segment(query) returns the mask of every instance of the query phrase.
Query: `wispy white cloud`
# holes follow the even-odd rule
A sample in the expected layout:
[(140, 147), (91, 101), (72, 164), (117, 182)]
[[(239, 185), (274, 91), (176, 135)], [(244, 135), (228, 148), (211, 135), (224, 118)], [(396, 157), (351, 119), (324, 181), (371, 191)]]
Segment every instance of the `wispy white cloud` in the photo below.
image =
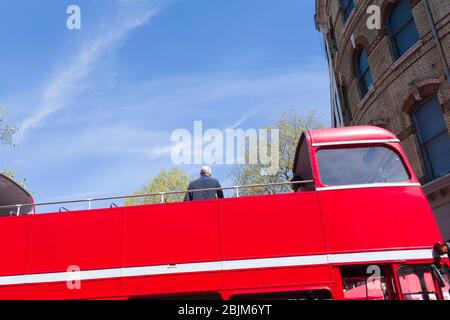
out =
[[(82, 90), (84, 80), (89, 77), (96, 64), (101, 58), (106, 53), (112, 49), (123, 40), (131, 31), (144, 25), (150, 21), (152, 17), (156, 15), (160, 9), (160, 2), (152, 1), (141, 1), (133, 2), (126, 0), (119, 0), (125, 11), (119, 20), (110, 24), (116, 26), (107, 30), (86, 43), (81, 51), (70, 62), (68, 66), (56, 72), (56, 76), (45, 86), (38, 104), (37, 112), (23, 120), (20, 126), (20, 131), (17, 137), (19, 141), (25, 139), (29, 131), (44, 121), (52, 114), (66, 107), (73, 99), (76, 93)], [(136, 6), (137, 3), (142, 4), (146, 6)], [(132, 6), (131, 13), (129, 6)]]
[[(95, 24), (96, 32), (80, 33), (83, 45), (62, 59), (49, 54), (48, 59), (60, 66), (65, 60), (67, 65), (57, 68), (54, 77), (39, 73), (39, 79), (48, 79), (36, 94), (36, 85), (22, 92), (9, 92), (1, 101), (13, 114), (13, 121), (21, 127), (22, 148), (1, 155), (6, 159), (21, 159), (20, 170), (27, 178), (31, 188), (41, 200), (74, 198), (128, 193), (147, 181), (161, 169), (173, 166), (170, 155), (177, 143), (170, 140), (172, 130), (183, 128), (193, 131), (193, 120), (204, 120), (204, 130), (212, 128), (223, 130), (227, 128), (258, 128), (273, 122), (284, 110), (293, 109), (301, 112), (313, 109), (328, 110), (328, 76), (326, 64), (321, 57), (316, 61), (299, 61), (294, 58), (290, 64), (274, 65), (273, 69), (249, 68), (229, 69), (225, 66), (204, 64), (215, 72), (173, 74), (174, 70), (161, 70), (150, 65), (136, 74), (127, 68), (128, 63), (114, 53), (120, 47), (126, 55), (128, 48), (122, 47), (132, 32), (145, 25), (170, 2), (153, 0), (114, 0), (112, 14), (107, 21), (97, 20)], [(163, 42), (170, 41), (156, 32), (143, 32), (139, 41)], [(220, 179), (229, 180), (228, 167), (214, 169)], [(198, 166), (186, 166), (188, 173), (198, 176)], [(146, 64), (153, 57), (146, 52), (138, 63)], [(185, 45), (190, 46), (188, 36)]]
[(251, 77), (239, 74), (233, 75), (210, 74), (196, 75), (187, 75), (139, 83), (135, 82), (112, 89), (111, 95), (106, 95), (106, 99), (93, 103), (101, 106), (108, 105), (108, 113), (101, 107), (91, 109), (88, 115), (67, 114), (60, 121), (62, 126), (77, 123), (76, 135), (72, 131), (71, 142), (64, 147), (66, 157), (82, 157), (96, 155), (132, 155), (150, 159), (169, 158), (172, 149), (178, 144), (170, 140), (172, 130), (179, 129), (193, 130), (193, 121), (200, 120), (204, 121), (204, 130), (215, 128), (222, 131), (228, 128), (238, 128), (244, 125), (259, 128), (267, 125), (277, 118), (280, 113), (293, 108), (304, 112), (323, 107), (328, 96), (322, 94), (327, 88), (327, 74), (307, 71), (290, 72), (286, 74), (280, 71), (258, 77)]
[(239, 118), (239, 120), (232, 125), (227, 128), (228, 129), (234, 129), (239, 127), (244, 124), (247, 120), (256, 114), (256, 112), (255, 111), (251, 111), (244, 114), (244, 115)]
[(219, 128), (228, 126), (237, 127), (256, 116), (260, 117), (263, 112), (269, 112), (275, 115), (288, 108), (303, 109), (323, 109), (327, 104), (328, 96), (322, 93), (328, 91), (328, 75), (326, 69), (320, 70), (272, 70), (266, 72), (185, 74), (173, 77), (164, 77), (136, 82), (122, 83), (94, 102), (98, 105), (109, 105), (107, 114), (102, 108), (91, 108), (89, 115), (77, 114), (65, 115), (67, 121), (91, 122), (92, 117), (99, 119), (118, 119), (121, 114), (127, 113), (128, 123), (137, 119), (145, 119), (146, 123), (151, 123), (147, 116), (151, 114), (155, 121), (150, 121), (155, 125), (163, 124), (167, 126), (189, 120), (206, 120), (214, 117), (214, 122), (219, 123)]

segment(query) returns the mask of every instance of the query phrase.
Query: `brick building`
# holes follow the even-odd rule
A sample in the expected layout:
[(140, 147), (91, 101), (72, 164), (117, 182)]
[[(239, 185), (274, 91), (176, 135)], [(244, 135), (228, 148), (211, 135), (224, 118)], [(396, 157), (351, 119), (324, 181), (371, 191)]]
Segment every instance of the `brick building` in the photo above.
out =
[(388, 129), (397, 135), (418, 177), (421, 181), (444, 237), (450, 240), (450, 79), (449, 75), (450, 53), (450, 0), (316, 0), (316, 28), (323, 34), (326, 57), (329, 63), (333, 126), (376, 125)]

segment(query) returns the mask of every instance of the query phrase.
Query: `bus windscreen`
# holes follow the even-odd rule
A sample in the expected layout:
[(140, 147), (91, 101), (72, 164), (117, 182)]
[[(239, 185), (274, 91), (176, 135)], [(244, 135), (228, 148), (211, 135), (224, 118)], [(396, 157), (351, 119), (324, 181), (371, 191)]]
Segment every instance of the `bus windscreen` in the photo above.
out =
[(317, 151), (317, 156), (320, 172), (320, 177), (323, 184), (329, 186), (356, 185), (382, 183), (401, 183), (409, 181), (409, 176), (400, 157), (392, 150), (385, 147), (376, 147), (357, 147), (347, 148), (321, 149)]

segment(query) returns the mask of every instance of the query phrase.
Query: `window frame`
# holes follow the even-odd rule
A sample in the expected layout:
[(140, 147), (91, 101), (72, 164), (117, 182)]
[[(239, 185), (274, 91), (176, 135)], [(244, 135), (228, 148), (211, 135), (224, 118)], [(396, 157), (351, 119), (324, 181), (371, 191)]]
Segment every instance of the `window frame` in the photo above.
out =
[[(352, 14), (355, 10), (356, 8), (356, 4), (354, 0), (339, 0), (339, 5), (341, 13), (341, 15), (344, 25), (348, 22)], [(347, 3), (345, 7), (343, 3), (345, 1), (347, 1)], [(352, 8), (349, 12), (348, 10), (352, 5)]]
[[(423, 100), (411, 113), (411, 117), (413, 122), (421, 156), (423, 164), (425, 169), (425, 173), (429, 181), (433, 181), (439, 178), (436, 174), (433, 168), (432, 162), (427, 148), (427, 144), (439, 137), (443, 134), (447, 132), (448, 135), (448, 130), (446, 126), (444, 131), (444, 129), (436, 135), (424, 142), (420, 132), (418, 119), (417, 118), (417, 113), (420, 109), (422, 107), (428, 102), (432, 99), (436, 99), (440, 107), (441, 105), (439, 99), (435, 94)], [(442, 117), (444, 116), (442, 113)], [(444, 121), (445, 124), (445, 118)]]
[[(361, 100), (371, 91), (374, 86), (374, 82), (372, 73), (368, 57), (367, 50), (365, 47), (361, 47), (356, 50), (355, 61), (354, 59), (355, 75), (356, 77), (360, 95)], [(367, 63), (367, 67), (363, 70), (361, 70), (361, 62), (364, 53)], [(371, 81), (370, 85), (366, 85), (365, 77), (368, 75), (369, 73)]]
[[(409, 0), (398, 0), (393, 6), (389, 13), (387, 20), (387, 26), (389, 42), (391, 50), (392, 55), (394, 62), (401, 58), (404, 55), (420, 40), (420, 36), (418, 32), (417, 25), (412, 12), (412, 8), (410, 8), (411, 16), (397, 31), (393, 32), (392, 27), (392, 15), (396, 7), (403, 1), (411, 1)], [(399, 48), (397, 39), (398, 35), (406, 29), (410, 24), (414, 25), (417, 36), (417, 40), (405, 52), (401, 53)]]
[[(446, 290), (448, 286), (449, 288), (450, 286), (450, 268), (447, 264), (443, 264), (439, 267), (441, 268), (438, 268), (444, 278), (444, 282), (445, 281), (447, 285)], [(450, 299), (450, 290), (449, 290), (445, 292), (444, 291), (443, 287), (441, 287), (442, 297), (443, 300), (445, 300), (449, 301)]]
[[(403, 291), (401, 279), (401, 272), (403, 268), (424, 268), (422, 269), (428, 268), (432, 278), (436, 297), (436, 300), (443, 300), (443, 295), (442, 288), (440, 287), (433, 270), (430, 264), (422, 263), (424, 264), (409, 264), (405, 263), (407, 264), (402, 264), (397, 267), (396, 271), (398, 283), (399, 289), (398, 287), (398, 292), (401, 299), (403, 300), (412, 301), (409, 299), (405, 299), (405, 295)], [(432, 299), (428, 299), (429, 302), (430, 301), (435, 301)], [(427, 292), (429, 296), (431, 292), (427, 291)], [(424, 299), (420, 301), (428, 301)], [(422, 295), (425, 292), (421, 291)]]
[[(345, 300), (355, 300), (351, 298), (345, 297), (346, 292), (344, 288), (344, 280), (354, 278), (365, 278), (365, 282), (362, 286), (366, 287), (365, 288), (366, 295), (365, 299), (361, 298), (356, 300), (370, 301), (368, 300), (382, 300), (380, 299), (370, 299), (368, 283), (369, 279), (375, 275), (372, 273), (368, 272), (370, 266), (375, 266), (379, 268), (381, 272), (379, 282), (382, 283), (381, 278), (384, 278), (384, 282), (386, 291), (382, 291), (383, 295), (383, 300), (398, 300), (398, 289), (396, 286), (394, 268), (392, 264), (381, 263), (379, 264), (367, 264), (345, 265), (339, 267), (339, 274), (341, 279), (342, 287), (342, 293)], [(356, 274), (352, 277), (348, 277), (353, 272)], [(367, 272), (362, 272), (364, 270)], [(362, 276), (364, 273), (364, 277)]]
[[(313, 155), (305, 132), (302, 132), (301, 136), (297, 145), (293, 166), (293, 177), (292, 181), (297, 181), (312, 180), (313, 182), (304, 185), (298, 184), (292, 185), (294, 192), (298, 192), (315, 191), (316, 179), (313, 167)], [(298, 172), (307, 173), (309, 176), (297, 176)], [(302, 156), (306, 158), (307, 162), (302, 164)]]
[[(328, 187), (335, 188), (352, 187), (356, 188), (363, 185), (393, 185), (404, 184), (412, 183), (412, 174), (409, 168), (401, 154), (394, 147), (381, 143), (371, 143), (369, 144), (359, 144), (339, 145), (319, 147), (315, 150), (315, 156), (317, 167), (318, 180), (323, 187), (328, 188)], [(332, 185), (327, 184), (323, 181), (321, 172), (322, 170), (319, 162), (318, 153), (322, 150), (328, 150), (351, 149), (356, 149), (367, 148), (369, 147), (373, 148), (377, 147), (381, 147), (389, 150), (393, 152), (399, 158), (404, 169), (408, 177), (408, 180), (403, 182), (394, 182), (376, 183), (354, 184)]]

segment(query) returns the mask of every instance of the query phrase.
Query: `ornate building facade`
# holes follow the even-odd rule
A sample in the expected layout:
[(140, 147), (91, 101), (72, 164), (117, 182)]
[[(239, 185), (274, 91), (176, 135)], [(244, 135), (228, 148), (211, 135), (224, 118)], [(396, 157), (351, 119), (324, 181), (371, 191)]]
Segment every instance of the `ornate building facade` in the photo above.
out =
[(326, 57), (329, 63), (333, 126), (374, 125), (388, 129), (397, 135), (418, 177), (423, 185), (444, 237), (450, 240), (450, 77), (449, 73), (450, 57), (450, 0), (316, 0), (315, 28), (323, 34)]

